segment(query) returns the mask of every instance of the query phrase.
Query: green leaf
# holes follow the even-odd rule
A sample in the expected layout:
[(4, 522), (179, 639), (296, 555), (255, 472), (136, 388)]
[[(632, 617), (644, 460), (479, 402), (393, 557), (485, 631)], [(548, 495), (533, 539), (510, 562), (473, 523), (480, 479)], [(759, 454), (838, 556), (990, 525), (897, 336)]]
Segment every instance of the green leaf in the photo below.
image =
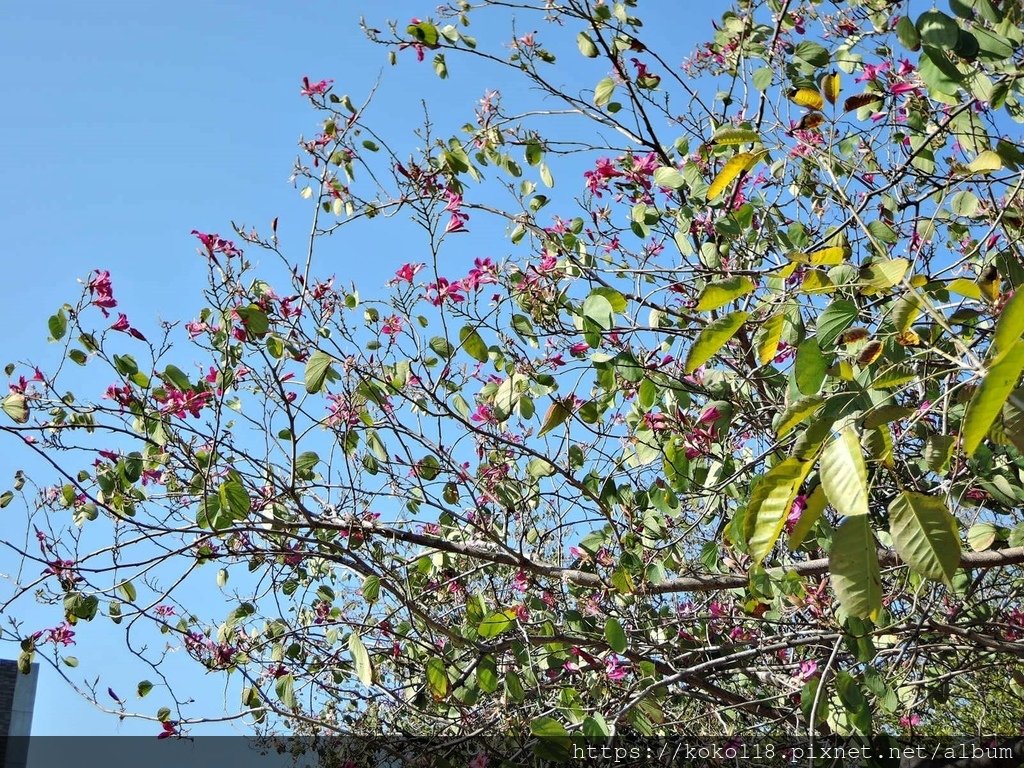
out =
[(462, 346), (471, 357), (481, 362), (487, 362), (489, 358), (489, 352), (486, 344), (475, 328), (471, 326), (465, 326), (459, 331), (460, 342)]
[(379, 577), (370, 575), (364, 578), (360, 590), (363, 597), (367, 602), (372, 603), (378, 599), (380, 592), (380, 581)]
[(775, 466), (755, 483), (745, 514), (744, 527), (750, 556), (759, 564), (771, 551), (782, 532), (796, 496), (814, 462), (800, 460), (790, 456)]
[(60, 340), (65, 334), (67, 330), (67, 316), (66, 312), (63, 308), (49, 318), (48, 323), (48, 330), (53, 340)]
[(686, 183), (682, 174), (675, 168), (668, 166), (658, 167), (654, 172), (653, 179), (655, 186), (665, 188), (676, 190), (682, 188)]
[(187, 374), (179, 368), (173, 365), (168, 365), (165, 369), (163, 375), (164, 380), (169, 382), (176, 388), (182, 391), (188, 391), (192, 389), (192, 384)]
[(904, 491), (889, 506), (889, 530), (897, 553), (912, 569), (929, 579), (950, 583), (960, 561), (961, 551), (956, 522), (941, 498)]
[(291, 710), (297, 708), (297, 702), (294, 690), (294, 677), (289, 673), (278, 678), (275, 683), (275, 691), (284, 708)]
[(724, 127), (716, 131), (712, 139), (713, 144), (723, 146), (736, 145), (750, 143), (756, 143), (760, 142), (760, 137), (757, 132), (749, 129), (741, 129), (728, 127)]
[(751, 280), (744, 276), (735, 276), (718, 280), (706, 285), (701, 292), (695, 310), (699, 311), (709, 311), (717, 309), (754, 290), (755, 286)]
[(433, 657), (426, 662), (425, 670), (427, 685), (430, 692), (435, 701), (440, 701), (447, 697), (449, 690), (450, 684), (445, 663), (441, 658)]
[(305, 386), (307, 393), (314, 394), (321, 390), (328, 375), (333, 359), (329, 354), (319, 350), (315, 350), (310, 356), (306, 364), (305, 373)]
[(942, 50), (928, 46), (924, 46), (918, 68), (918, 73), (927, 87), (931, 96), (944, 103), (950, 103), (959, 94), (959, 83), (963, 81), (963, 76)]
[(875, 540), (871, 530), (869, 518), (865, 515), (846, 518), (833, 534), (829, 563), (833, 587), (840, 604), (847, 614), (852, 617), (876, 619), (882, 607), (882, 594), (880, 572)]
[(138, 683), (137, 688), (137, 695), (140, 699), (144, 697), (153, 689), (153, 683), (148, 680), (143, 680)]
[(992, 547), (999, 535), (999, 528), (995, 525), (991, 523), (980, 523), (972, 526), (969, 530), (967, 536), (968, 544), (973, 551), (978, 552), (984, 551)]
[(476, 670), (477, 682), (481, 690), (486, 693), (494, 693), (497, 689), (499, 681), (497, 667), (494, 657), (490, 655), (486, 655), (480, 661)]
[(221, 485), (218, 492), (221, 510), (228, 511), (231, 521), (239, 521), (245, 519), (249, 514), (251, 506), (251, 499), (245, 488), (237, 480), (228, 480)]
[(611, 302), (603, 295), (593, 292), (585, 299), (582, 308), (582, 313), (584, 318), (590, 321), (602, 330), (608, 330), (612, 328), (614, 324), (614, 311)]
[(1009, 395), (1016, 387), (1024, 367), (1024, 340), (1019, 340), (1011, 347), (1007, 348), (994, 363), (990, 365), (979, 386), (968, 405), (962, 428), (963, 450), (968, 457), (972, 456), (986, 435), (1002, 409)]
[(577, 36), (577, 43), (581, 54), (588, 58), (595, 58), (599, 55), (599, 51), (596, 45), (590, 37), (584, 32), (580, 32)]
[(131, 581), (125, 581), (118, 585), (117, 590), (127, 602), (132, 603), (137, 599), (137, 592)]
[(478, 634), (481, 638), (488, 639), (499, 636), (512, 627), (515, 623), (517, 614), (513, 609), (506, 609), (506, 610), (493, 612), (484, 617), (477, 628)]
[(956, 47), (960, 31), (960, 27), (954, 19), (944, 13), (933, 9), (922, 14), (915, 25), (921, 41), (926, 45), (933, 46), (937, 48), (951, 50)]
[(352, 657), (357, 678), (365, 686), (371, 686), (373, 683), (373, 666), (366, 648), (358, 634), (353, 632), (349, 637), (348, 642), (348, 646)]
[(817, 338), (810, 337), (801, 342), (798, 348), (794, 368), (794, 375), (798, 390), (804, 395), (811, 396), (819, 393), (823, 384), (828, 366), (828, 362), (820, 349)]
[(14, 497), (14, 493), (9, 490), (0, 494), (0, 510), (6, 507), (10, 504)]
[(534, 748), (538, 756), (547, 759), (558, 761), (562, 761), (567, 758), (571, 744), (571, 738), (563, 725), (552, 717), (544, 715), (533, 719), (530, 724), (531, 734), (542, 741)]
[(825, 494), (831, 504), (842, 516), (863, 516), (868, 514), (867, 471), (859, 439), (852, 426), (848, 426), (843, 429), (826, 444), (822, 454), (819, 473)]
[(780, 440), (794, 428), (819, 410), (825, 402), (823, 397), (816, 395), (803, 397), (790, 404), (783, 412), (776, 427), (776, 435)]
[(1024, 330), (1024, 290), (1018, 288), (1013, 296), (1004, 306), (1001, 312), (995, 328), (992, 345), (994, 353), (994, 360), (997, 361), (1005, 357), (1005, 353), (1012, 349), (1016, 343), (1020, 341)]
[(700, 333), (689, 350), (684, 367), (685, 373), (690, 374), (709, 360), (728, 342), (743, 325), (750, 316), (745, 312), (734, 312), (708, 324)]
[(609, 76), (599, 81), (595, 87), (594, 102), (595, 106), (600, 107), (607, 105), (610, 101), (615, 89), (615, 82)]
[(316, 452), (309, 451), (299, 454), (296, 458), (294, 466), (298, 476), (304, 479), (311, 477), (312, 472), (319, 462), (320, 458)]
[(609, 645), (615, 652), (620, 653), (624, 652), (628, 646), (628, 641), (621, 623), (613, 617), (609, 617), (606, 621), (604, 630), (605, 638)]
[(831, 347), (838, 338), (856, 319), (858, 315), (858, 309), (854, 302), (844, 299), (837, 299), (827, 306), (817, 318), (816, 327), (816, 334), (820, 348), (823, 350)]

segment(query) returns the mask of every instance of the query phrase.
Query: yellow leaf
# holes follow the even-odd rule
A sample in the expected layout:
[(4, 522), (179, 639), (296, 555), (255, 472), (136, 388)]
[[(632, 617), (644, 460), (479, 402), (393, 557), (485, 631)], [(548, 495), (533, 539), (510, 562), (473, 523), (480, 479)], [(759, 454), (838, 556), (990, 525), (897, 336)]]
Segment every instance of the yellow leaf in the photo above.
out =
[(983, 271), (978, 279), (977, 284), (981, 294), (989, 303), (993, 304), (997, 303), (1001, 295), (1001, 286), (1002, 280), (997, 268), (993, 265), (989, 265)]
[(833, 246), (809, 253), (805, 253), (795, 252), (788, 255), (788, 259), (801, 263), (815, 266), (826, 265), (837, 265), (842, 263), (851, 253), (850, 248), (846, 246)]
[(833, 72), (824, 76), (821, 81), (821, 86), (825, 97), (831, 104), (835, 105), (838, 99), (841, 87), (840, 78), (837, 72)]
[(806, 293), (827, 293), (835, 289), (834, 284), (824, 271), (815, 269), (807, 273), (801, 286), (801, 290)]
[(797, 130), (809, 130), (819, 127), (825, 120), (825, 116), (818, 112), (812, 112), (803, 116), (800, 120), (797, 126)]
[(729, 159), (710, 185), (707, 196), (709, 201), (718, 197), (740, 174), (750, 170), (757, 164), (766, 153), (762, 151), (755, 153), (739, 153)]
[(821, 93), (814, 89), (810, 88), (796, 88), (789, 92), (789, 97), (793, 102), (799, 106), (815, 110), (821, 110), (824, 105), (824, 100)]
[(759, 365), (765, 365), (773, 360), (777, 352), (784, 328), (785, 315), (782, 311), (766, 319), (760, 329), (758, 349), (758, 357)]
[(987, 150), (980, 153), (977, 158), (966, 166), (966, 170), (973, 174), (983, 173), (987, 173), (999, 170), (1004, 166), (1000, 157), (995, 151)]

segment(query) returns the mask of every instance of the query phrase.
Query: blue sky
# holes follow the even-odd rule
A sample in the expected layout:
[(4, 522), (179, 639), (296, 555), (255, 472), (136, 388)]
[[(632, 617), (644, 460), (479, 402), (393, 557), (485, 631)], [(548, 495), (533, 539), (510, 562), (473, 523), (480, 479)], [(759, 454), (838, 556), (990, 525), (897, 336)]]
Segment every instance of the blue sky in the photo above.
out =
[[(366, 42), (357, 24), (361, 12), (377, 27), (385, 20), (429, 16), (434, 3), (393, 0), (379, 4), (235, 1), (155, 3), (120, 0), (7, 4), (0, 30), (0, 98), (6, 117), (0, 124), (0, 144), (5, 150), (0, 196), (0, 263), (5, 271), (0, 321), (7, 330), (0, 345), (0, 365), (27, 358), (45, 365), (55, 359), (56, 347), (46, 347), (46, 319), (59, 305), (78, 296), (76, 280), (95, 268), (110, 269), (120, 306), (138, 327), (153, 328), (157, 319), (190, 319), (199, 305), (206, 274), (190, 229), (230, 234), (230, 221), (266, 227), (273, 217), (280, 217), (282, 238), (297, 237), (308, 227), (309, 207), (287, 183), (299, 134), (314, 135), (317, 118), (298, 94), (302, 76), (334, 78), (336, 91), (360, 100), (383, 70), (384, 78), (374, 116), (400, 134), (419, 118), (419, 98), (428, 95), (435, 115), (461, 125), (485, 88), (504, 86), (486, 70), (461, 68), (451, 60), (452, 81), (439, 83), (428, 62), (417, 66), (410, 54), (394, 69), (388, 67), (385, 51)], [(153, 734), (153, 723), (122, 722), (97, 712), (72, 694), (49, 668), (42, 669), (33, 731), (38, 734)], [(671, 61), (682, 61), (697, 40), (707, 35), (719, 5), (658, 1), (646, 5), (647, 39)], [(358, 233), (336, 247), (339, 278), (356, 281), (364, 296), (372, 293), (400, 263), (416, 259), (406, 243), (360, 241)], [(75, 651), (84, 661), (109, 660), (96, 669), (121, 692), (133, 691), (138, 678), (119, 670), (118, 645), (105, 653), (95, 640)], [(221, 682), (196, 671), (196, 695), (217, 701), (225, 695)], [(0, 484), (6, 487), (21, 457), (0, 451)], [(0, 654), (16, 655), (16, 647), (0, 643)], [(227, 732), (224, 724), (202, 732)], [(498, 29), (475, 29), (477, 37)]]

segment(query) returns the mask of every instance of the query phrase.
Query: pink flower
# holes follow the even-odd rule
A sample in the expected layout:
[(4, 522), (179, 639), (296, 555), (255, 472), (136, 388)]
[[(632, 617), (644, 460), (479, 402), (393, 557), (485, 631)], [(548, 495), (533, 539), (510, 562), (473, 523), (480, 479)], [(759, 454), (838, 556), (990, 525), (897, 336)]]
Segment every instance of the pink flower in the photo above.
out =
[(785, 524), (787, 533), (791, 533), (803, 512), (807, 507), (807, 503), (806, 496), (802, 495), (797, 495), (793, 502)]
[(586, 355), (591, 347), (585, 342), (579, 342), (571, 346), (569, 350), (571, 355), (575, 357)]
[(470, 415), (471, 421), (486, 424), (493, 424), (497, 423), (491, 408), (484, 404), (479, 404), (474, 412)]
[(721, 414), (717, 407), (712, 406), (704, 410), (696, 422), (699, 424), (706, 424), (715, 422), (720, 418)]
[(461, 293), (462, 287), (459, 282), (451, 283), (447, 278), (439, 277), (436, 283), (431, 283), (426, 286), (428, 300), (435, 306), (440, 306), (446, 299), (455, 302), (460, 302), (465, 301), (466, 296)]
[(605, 663), (606, 669), (606, 674), (609, 681), (616, 682), (623, 680), (628, 675), (628, 665), (623, 665), (616, 655), (610, 655)]
[(330, 87), (334, 81), (330, 79), (324, 79), (312, 84), (308, 77), (303, 77), (303, 87), (299, 94), (304, 96), (311, 97), (315, 95), (323, 95)]
[(405, 263), (395, 272), (395, 278), (389, 284), (396, 284), (402, 282), (407, 282), (412, 285), (414, 276), (423, 268), (424, 264), (420, 263), (413, 264), (411, 263)]
[(205, 248), (207, 256), (215, 263), (218, 263), (215, 254), (220, 253), (229, 258), (242, 255), (242, 251), (235, 246), (233, 242), (222, 238), (216, 233), (209, 234), (200, 232), (192, 229), (191, 234), (197, 237)]
[(487, 768), (489, 763), (489, 758), (487, 754), (481, 751), (476, 753), (469, 763), (469, 768)]
[(386, 335), (393, 337), (401, 332), (402, 328), (402, 318), (397, 315), (392, 315), (386, 319), (382, 327), (381, 332)]
[(118, 313), (118, 320), (111, 326), (111, 330), (125, 332), (137, 339), (144, 341), (146, 340), (142, 333), (129, 325), (128, 319), (124, 313)]
[(94, 276), (87, 282), (87, 287), (92, 297), (91, 303), (100, 308), (105, 318), (109, 316), (108, 310), (118, 305), (112, 294), (112, 287), (109, 270), (95, 270)]
[(900, 718), (899, 723), (903, 728), (910, 728), (919, 725), (921, 721), (921, 717), (916, 714), (907, 714), (909, 715), (904, 715)]
[(465, 224), (468, 220), (469, 216), (455, 210), (452, 214), (445, 228), (445, 233), (464, 232), (468, 231)]
[(817, 662), (812, 660), (805, 660), (800, 662), (798, 670), (795, 677), (802, 682), (805, 682), (816, 675), (818, 667)]
[(75, 633), (66, 621), (57, 627), (47, 630), (47, 636), (46, 641), (51, 642), (55, 645), (69, 646), (75, 644), (74, 637)]

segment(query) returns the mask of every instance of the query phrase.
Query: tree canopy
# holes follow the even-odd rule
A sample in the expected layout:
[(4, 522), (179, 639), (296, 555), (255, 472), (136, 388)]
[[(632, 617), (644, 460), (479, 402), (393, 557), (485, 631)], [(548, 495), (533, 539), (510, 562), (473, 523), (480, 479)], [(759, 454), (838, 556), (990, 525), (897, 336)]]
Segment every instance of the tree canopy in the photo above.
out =
[[(20, 503), (31, 539), (5, 615), (32, 597), (53, 605), (50, 627), (8, 625), (21, 642), (23, 664), (43, 659), (68, 672), (67, 647), (99, 621), (125, 627), (125, 648), (155, 670), (120, 712), (154, 719), (154, 733), (185, 734), (205, 716), (188, 700), (187, 681), (159, 677), (170, 646), (239, 685), (238, 709), (259, 731), (521, 737), (547, 756), (617, 735), (808, 738), (1020, 733), (1024, 687), (1024, 386), (1024, 264), (1019, 240), (1024, 229), (1024, 11), (1014, 2), (959, 0), (918, 14), (891, 0), (739, 0), (694, 53), (649, 49), (644, 31), (659, 22), (657, 2), (459, 0), (426, 17), (364, 28), (401, 68), (432, 65), (444, 90), (450, 67), (493, 67), (494, 90), (468, 96), (456, 133), (438, 131), (427, 95), (408, 121), (419, 148), (402, 149), (372, 119), (372, 88), (345, 96), (330, 79), (301, 82), (319, 128), (301, 147), (292, 176), (313, 217), (303, 249), (282, 247), (277, 221), (224, 236), (194, 231), (210, 277), (199, 315), (163, 325), (118, 313), (116, 276), (99, 269), (84, 277), (84, 292), (48, 318), (49, 341), (64, 348), (65, 362), (49, 371), (34, 367), (29, 349), (7, 367), (5, 450), (36, 453), (50, 474), (18, 475), (1, 500), (9, 522)], [(387, 229), (401, 221), (418, 226), (420, 250), (395, 258), (387, 286), (346, 285), (342, 252), (349, 227)], [(473, 37), (481, 15), (497, 16), (504, 36)], [(86, 372), (109, 383), (103, 393), (81, 386)]]

